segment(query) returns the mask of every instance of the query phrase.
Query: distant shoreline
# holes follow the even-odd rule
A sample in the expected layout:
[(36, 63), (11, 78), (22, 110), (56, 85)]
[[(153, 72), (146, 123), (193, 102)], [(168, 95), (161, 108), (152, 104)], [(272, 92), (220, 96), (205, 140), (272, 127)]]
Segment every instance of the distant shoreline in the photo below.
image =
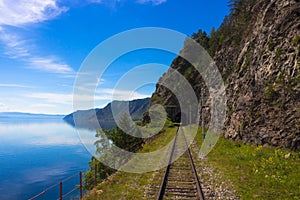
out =
[(0, 117), (62, 117), (66, 116), (62, 114), (44, 114), (30, 113), (14, 112), (0, 112)]

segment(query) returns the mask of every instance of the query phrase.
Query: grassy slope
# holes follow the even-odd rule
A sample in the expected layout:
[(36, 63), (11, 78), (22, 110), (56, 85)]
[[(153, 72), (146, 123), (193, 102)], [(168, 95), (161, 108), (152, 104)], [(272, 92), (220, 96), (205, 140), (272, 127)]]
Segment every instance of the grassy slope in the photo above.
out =
[[(300, 153), (276, 149), (272, 147), (264, 147), (260, 146), (258, 147), (246, 145), (238, 142), (230, 141), (221, 136), (217, 144), (209, 154), (207, 159), (203, 162), (207, 165), (222, 173), (224, 178), (230, 180), (241, 199), (271, 199), (269, 200), (278, 199), (282, 200), (285, 199), (300, 199)], [(197, 143), (199, 146), (202, 141), (201, 137), (196, 137)]]
[[(153, 182), (152, 178), (153, 178), (155, 172), (151, 172), (142, 174), (137, 174), (122, 172), (118, 172), (107, 180), (98, 186), (94, 190), (90, 192), (89, 196), (84, 199), (89, 200), (97, 200), (128, 199), (140, 199), (138, 200), (148, 199), (144, 195), (146, 187)], [(144, 153), (154, 151), (163, 147), (172, 140), (176, 131), (176, 127), (172, 128), (167, 128), (164, 133), (149, 144), (144, 145), (140, 153)]]
[[(300, 153), (285, 151), (287, 150), (277, 150), (271, 147), (257, 147), (245, 145), (241, 143), (229, 141), (220, 136), (216, 146), (209, 154), (202, 164), (210, 167), (215, 171), (221, 173), (224, 180), (219, 181), (229, 181), (233, 184), (233, 188), (242, 199), (300, 199)], [(118, 172), (108, 180), (101, 184), (86, 197), (85, 200), (104, 199), (147, 199), (144, 195), (145, 189), (149, 184), (153, 184), (153, 177), (155, 172), (151, 172), (143, 174), (134, 174), (122, 172)], [(174, 135), (176, 128), (167, 128), (166, 132), (149, 144), (145, 145), (140, 153), (153, 151), (162, 147), (171, 140)], [(196, 137), (197, 146), (200, 146), (202, 142), (201, 136), (199, 133)]]

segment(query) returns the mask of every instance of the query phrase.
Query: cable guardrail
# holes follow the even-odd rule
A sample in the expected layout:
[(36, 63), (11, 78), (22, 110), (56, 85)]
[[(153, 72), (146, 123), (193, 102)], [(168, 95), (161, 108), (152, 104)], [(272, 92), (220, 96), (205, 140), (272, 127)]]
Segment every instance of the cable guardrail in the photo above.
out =
[[(59, 198), (56, 200), (62, 200), (66, 197), (70, 195), (76, 191), (79, 190), (79, 199), (82, 199), (83, 197), (83, 190), (82, 173), (81, 171), (78, 173), (76, 173), (57, 183), (43, 190), (43, 191), (36, 195), (28, 199), (29, 200), (35, 200), (44, 195), (51, 190), (59, 186)], [(79, 186), (77, 185), (75, 185), (75, 187), (66, 193), (64, 195), (63, 190), (63, 183), (65, 183), (74, 178), (76, 177), (79, 176)]]

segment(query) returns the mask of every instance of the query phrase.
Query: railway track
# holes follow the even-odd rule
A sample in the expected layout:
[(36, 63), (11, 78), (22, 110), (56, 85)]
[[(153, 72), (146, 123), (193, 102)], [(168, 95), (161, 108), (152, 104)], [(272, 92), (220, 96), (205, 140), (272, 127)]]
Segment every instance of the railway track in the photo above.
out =
[[(174, 142), (170, 154), (169, 160), (169, 164), (166, 169), (160, 186), (158, 195), (156, 200), (169, 199), (180, 199), (184, 200), (187, 199), (204, 200), (204, 196), (202, 190), (191, 153), (189, 148), (183, 131), (178, 127), (175, 137)], [(174, 159), (179, 158), (176, 160)]]

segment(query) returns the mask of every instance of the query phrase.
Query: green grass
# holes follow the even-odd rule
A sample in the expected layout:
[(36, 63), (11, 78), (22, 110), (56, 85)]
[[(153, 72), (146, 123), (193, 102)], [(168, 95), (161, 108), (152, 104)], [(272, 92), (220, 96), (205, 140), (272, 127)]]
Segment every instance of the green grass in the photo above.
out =
[[(300, 199), (300, 152), (293, 152), (286, 150), (279, 150), (272, 147), (257, 147), (243, 144), (239, 142), (230, 141), (221, 136), (216, 145), (204, 160), (197, 160), (195, 161), (209, 167), (216, 173), (221, 175), (220, 180), (216, 180), (216, 184), (223, 182), (228, 183), (228, 188), (234, 190), (236, 194), (245, 200), (259, 199), (268, 200), (278, 199), (282, 200), (289, 199)], [(156, 184), (161, 179), (153, 178), (156, 174), (152, 172), (140, 174), (135, 174), (123, 172), (118, 172), (107, 180), (95, 188), (85, 200), (99, 200), (103, 199), (107, 200), (114, 199), (137, 199), (142, 200), (147, 199), (144, 194), (147, 187), (151, 184)], [(142, 153), (152, 152), (163, 147), (173, 139), (177, 127), (167, 128), (164, 133), (150, 143), (143, 146)], [(203, 141), (200, 129), (195, 139), (199, 148)], [(194, 155), (194, 160), (197, 158)]]
[[(144, 194), (145, 190), (148, 185), (153, 183), (154, 172), (150, 172), (141, 174), (129, 173), (119, 171), (107, 180), (99, 185), (93, 190), (89, 194), (88, 196), (83, 199), (88, 200), (94, 200), (127, 199), (125, 200), (134, 199), (138, 199), (140, 200), (147, 199)], [(160, 149), (170, 142), (173, 138), (175, 134), (177, 127), (173, 127), (171, 128), (166, 128), (164, 133), (150, 143), (144, 145), (142, 151), (141, 149), (140, 153), (154, 152), (153, 151)], [(128, 164), (130, 164), (131, 160)]]
[[(239, 142), (230, 141), (221, 136), (216, 145), (210, 153), (205, 161), (207, 165), (211, 166), (215, 170), (220, 171), (224, 178), (232, 183), (234, 188), (233, 188), (242, 199), (262, 199), (266, 200), (281, 199), (279, 200), (290, 199), (300, 199), (300, 153), (276, 149), (272, 147), (264, 147), (260, 146), (258, 147), (246, 145)], [(199, 147), (202, 142), (202, 138), (198, 136), (196, 139)]]

